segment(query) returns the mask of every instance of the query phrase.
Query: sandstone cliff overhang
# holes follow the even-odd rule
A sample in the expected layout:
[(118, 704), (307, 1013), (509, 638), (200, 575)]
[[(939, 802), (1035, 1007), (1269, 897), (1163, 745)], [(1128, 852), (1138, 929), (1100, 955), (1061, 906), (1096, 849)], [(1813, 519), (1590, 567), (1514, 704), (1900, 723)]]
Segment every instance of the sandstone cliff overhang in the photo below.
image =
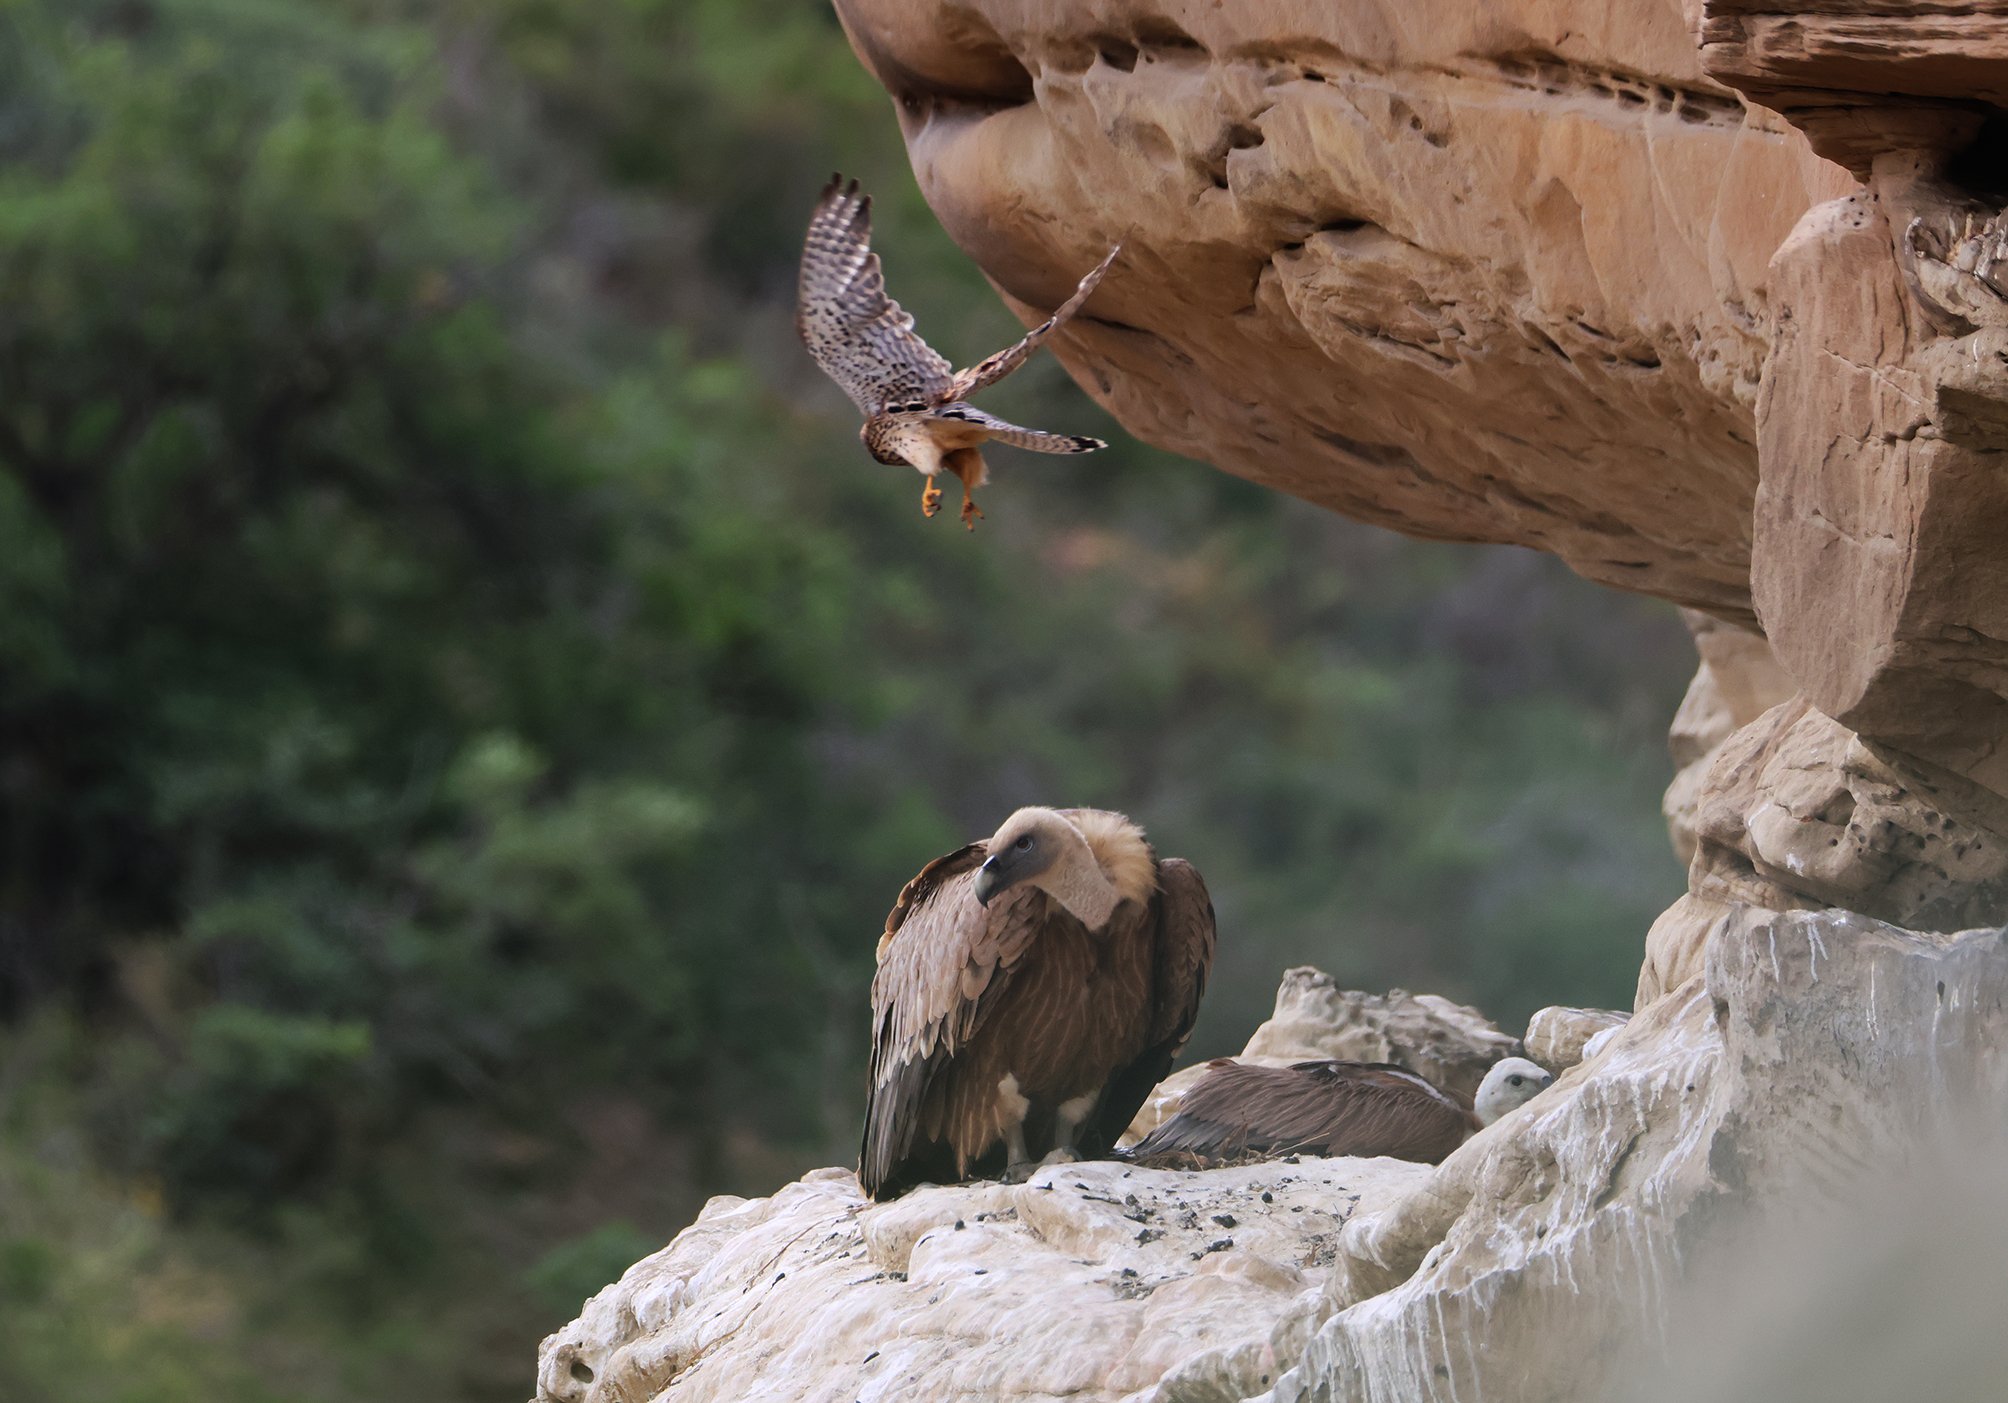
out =
[(1807, 207), (1854, 188), (1782, 119), (1706, 79), (1677, 4), (1573, 5), (1417, 0), (1342, 5), (1054, 4), (1028, 0), (839, 0), (860, 55), (896, 97), (920, 184), (948, 230), (1023, 313), (1044, 308), (1117, 237), (1129, 248), (1060, 352), (1079, 379), (1140, 437), (1364, 520), (1429, 537), (1518, 543), (1555, 552), (1592, 579), (1749, 619), (1750, 519), (1758, 478), (1754, 409), (1767, 344), (1769, 259)]
[[(859, 55), (893, 95), (921, 186), (950, 234), (1027, 318), (1053, 305), (1117, 237), (1128, 247), (1085, 315), (1055, 345), (1078, 380), (1140, 437), (1364, 520), (1425, 537), (1516, 543), (1554, 552), (1593, 580), (1666, 598), (1763, 633), (1806, 700), (1864, 739), (1980, 786), (1950, 806), (1995, 829), (2008, 793), (2008, 493), (2008, 325), (2008, 300), (1973, 267), (1995, 245), (1968, 237), (2008, 200), (2000, 99), (2008, 58), (2008, 9), (1922, 0), (1765, 4), (1752, 0), (1539, 0), (1209, 4), (1162, 0), (836, 0)], [(1905, 239), (1915, 220), (1924, 226), (1924, 279)]]

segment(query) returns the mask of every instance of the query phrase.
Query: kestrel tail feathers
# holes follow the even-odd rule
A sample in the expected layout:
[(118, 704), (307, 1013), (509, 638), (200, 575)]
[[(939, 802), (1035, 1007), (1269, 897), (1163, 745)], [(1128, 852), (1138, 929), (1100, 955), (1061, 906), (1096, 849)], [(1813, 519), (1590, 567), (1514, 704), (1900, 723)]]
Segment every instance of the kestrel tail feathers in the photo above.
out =
[(940, 407), (936, 412), (937, 417), (975, 424), (987, 430), (987, 439), (1034, 452), (1064, 455), (1090, 452), (1107, 447), (1106, 442), (1089, 436), (1060, 434), (1025, 428), (965, 404), (951, 404)]

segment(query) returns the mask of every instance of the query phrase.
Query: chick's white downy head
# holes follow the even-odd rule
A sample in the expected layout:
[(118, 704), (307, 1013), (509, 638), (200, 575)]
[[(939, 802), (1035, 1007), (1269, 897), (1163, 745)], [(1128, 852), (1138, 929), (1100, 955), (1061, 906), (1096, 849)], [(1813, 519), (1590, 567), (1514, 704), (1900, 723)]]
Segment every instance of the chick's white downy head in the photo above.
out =
[(1474, 1099), (1474, 1112), (1482, 1125), (1490, 1125), (1529, 1100), (1554, 1082), (1553, 1075), (1529, 1059), (1510, 1056), (1494, 1065), (1485, 1076)]

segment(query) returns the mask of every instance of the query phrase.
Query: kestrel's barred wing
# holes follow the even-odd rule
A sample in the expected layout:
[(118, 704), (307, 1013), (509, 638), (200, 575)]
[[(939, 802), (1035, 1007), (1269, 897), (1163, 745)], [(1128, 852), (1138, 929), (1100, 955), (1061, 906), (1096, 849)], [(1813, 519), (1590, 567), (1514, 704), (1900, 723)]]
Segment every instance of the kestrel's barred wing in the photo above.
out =
[(867, 417), (891, 404), (945, 399), (953, 378), (952, 366), (915, 333), (913, 318), (886, 295), (880, 258), (870, 250), (870, 197), (861, 194), (856, 180), (845, 184), (835, 176), (824, 190), (808, 229), (799, 275), (797, 329), (813, 358)]
[(1123, 247), (1118, 242), (1095, 268), (1083, 277), (1074, 294), (1045, 320), (1013, 345), (986, 358), (974, 366), (956, 373), (944, 399), (961, 400), (1009, 375), (1017, 368), (1049, 337), (1082, 308)]

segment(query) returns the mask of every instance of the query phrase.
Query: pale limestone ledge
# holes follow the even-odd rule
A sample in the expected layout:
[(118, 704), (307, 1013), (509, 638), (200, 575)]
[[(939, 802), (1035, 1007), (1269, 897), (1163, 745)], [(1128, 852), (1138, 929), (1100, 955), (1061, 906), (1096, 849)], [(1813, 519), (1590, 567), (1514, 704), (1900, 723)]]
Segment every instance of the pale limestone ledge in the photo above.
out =
[(1916, 1150), (1955, 1107), (2008, 1101), (2008, 942), (1995, 930), (1929, 937), (1841, 911), (1768, 913), (1744, 907), (1725, 916), (1708, 940), (1704, 973), (1597, 1037), (1597, 1049), (1546, 1092), (1433, 1167), (1383, 1160), (1307, 1159), (1196, 1173), (1142, 1170), (1111, 1163), (1052, 1166), (1025, 1184), (926, 1188), (888, 1205), (866, 1206), (848, 1170), (821, 1170), (765, 1199), (715, 1199), (697, 1223), (586, 1304), (580, 1319), (544, 1342), (538, 1403), (642, 1403), (646, 1400), (1073, 1400), (1077, 1403), (1425, 1403), (1483, 1398), (1603, 1403), (1682, 1356), (1675, 1319), (1696, 1263), (1736, 1247), (1742, 1214), (1831, 1203), (1874, 1167)]
[(1296, 1303), (1308, 1309), (1330, 1268), (1342, 1224), (1362, 1206), (1390, 1202), (1428, 1172), (1426, 1167), (1390, 1160), (1308, 1160), (1189, 1174), (1102, 1163), (1052, 1166), (1018, 1187), (992, 1183), (920, 1189), (888, 1205), (867, 1205), (850, 1170), (822, 1169), (766, 1199), (714, 1198), (695, 1225), (587, 1303), (581, 1318), (544, 1345), (538, 1399), (576, 1403), (636, 1403), (645, 1399), (849, 1403), (853, 1400), (1164, 1400), (1227, 1395), (1191, 1391), (1204, 1378), (1272, 1380), (1282, 1372), (1268, 1343), (1275, 1322)]
[[(787, 1400), (956, 1399), (1186, 1400), (1226, 1398), (1269, 1384), (1289, 1362), (1315, 1312), (1343, 1224), (1360, 1211), (1393, 1202), (1427, 1177), (1429, 1167), (1393, 1160), (1310, 1159), (1192, 1174), (1099, 1163), (1051, 1167), (1022, 1187), (990, 1183), (920, 1189), (888, 1205), (867, 1205), (849, 1169), (821, 1170), (765, 1199), (714, 1198), (696, 1223), (587, 1304), (579, 1320), (544, 1342), (539, 1369), (539, 1403), (639, 1403), (647, 1399)], [(1285, 973), (1272, 1017), (1255, 1032), (1244, 1055), (1281, 1063), (1323, 1057), (1400, 1061), (1467, 1094), (1491, 1063), (1520, 1046), (1475, 1011), (1434, 996), (1339, 990), (1329, 975), (1305, 966)], [(1195, 1068), (1163, 1083), (1137, 1119), (1167, 1112)], [(1270, 1337), (1280, 1330), (1286, 1352), (1281, 1367)]]

